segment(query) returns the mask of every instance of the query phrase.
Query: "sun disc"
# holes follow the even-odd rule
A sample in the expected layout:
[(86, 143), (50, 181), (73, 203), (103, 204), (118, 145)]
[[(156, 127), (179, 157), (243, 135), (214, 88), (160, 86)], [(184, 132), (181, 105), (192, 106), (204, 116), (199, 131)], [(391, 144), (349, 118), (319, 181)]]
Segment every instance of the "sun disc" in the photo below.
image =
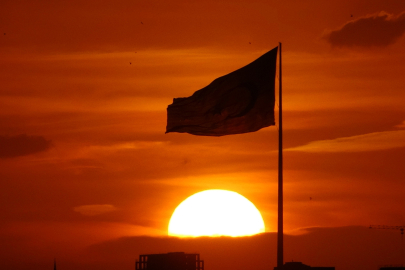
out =
[(194, 236), (242, 236), (251, 235), (264, 232), (265, 228), (261, 214), (254, 204), (244, 197), (236, 192), (225, 190), (213, 189), (215, 190), (206, 190), (195, 194), (189, 197), (179, 204), (173, 213), (169, 223), (168, 231), (168, 235), (185, 237)]

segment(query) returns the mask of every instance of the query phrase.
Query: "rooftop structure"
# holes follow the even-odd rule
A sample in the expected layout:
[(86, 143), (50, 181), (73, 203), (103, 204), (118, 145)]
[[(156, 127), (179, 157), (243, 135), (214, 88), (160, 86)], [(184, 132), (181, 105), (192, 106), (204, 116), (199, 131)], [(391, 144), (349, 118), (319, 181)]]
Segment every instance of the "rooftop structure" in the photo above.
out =
[(279, 268), (275, 267), (274, 270), (313, 270), (335, 270), (335, 267), (312, 267), (308, 265), (306, 265), (301, 262), (287, 262), (283, 265), (282, 269), (277, 269)]
[(140, 255), (138, 260), (136, 262), (136, 270), (204, 270), (204, 261), (200, 259), (199, 254), (187, 254), (183, 252), (171, 252), (173, 253), (161, 254), (150, 254)]

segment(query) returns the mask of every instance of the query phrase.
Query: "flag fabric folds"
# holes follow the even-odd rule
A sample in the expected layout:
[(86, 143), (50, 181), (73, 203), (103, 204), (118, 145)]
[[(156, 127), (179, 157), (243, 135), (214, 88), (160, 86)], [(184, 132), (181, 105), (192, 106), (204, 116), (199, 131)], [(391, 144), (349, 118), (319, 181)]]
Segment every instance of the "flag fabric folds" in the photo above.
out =
[(275, 84), (277, 54), (278, 46), (249, 64), (237, 70), (216, 79), (207, 86), (195, 92), (192, 96), (185, 98), (174, 98), (173, 103), (168, 106), (167, 111), (167, 122), (166, 133), (172, 132), (189, 133), (194, 135), (211, 136), (219, 136), (252, 132), (274, 124)]

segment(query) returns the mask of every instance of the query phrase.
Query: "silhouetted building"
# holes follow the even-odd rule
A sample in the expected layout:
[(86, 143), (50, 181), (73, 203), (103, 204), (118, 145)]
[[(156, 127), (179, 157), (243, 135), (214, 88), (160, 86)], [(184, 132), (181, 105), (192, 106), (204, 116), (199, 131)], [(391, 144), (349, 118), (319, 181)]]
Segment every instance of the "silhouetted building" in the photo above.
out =
[(283, 265), (282, 269), (277, 269), (279, 268), (275, 267), (274, 270), (335, 270), (335, 267), (313, 267), (306, 265), (301, 262), (287, 262)]
[(405, 267), (401, 266), (383, 266), (385, 267), (381, 267), (378, 269), (383, 270), (405, 270)]
[(136, 270), (204, 270), (204, 261), (200, 259), (199, 254), (187, 254), (183, 252), (171, 252), (173, 253), (161, 254), (150, 254), (140, 255), (138, 260), (136, 262)]

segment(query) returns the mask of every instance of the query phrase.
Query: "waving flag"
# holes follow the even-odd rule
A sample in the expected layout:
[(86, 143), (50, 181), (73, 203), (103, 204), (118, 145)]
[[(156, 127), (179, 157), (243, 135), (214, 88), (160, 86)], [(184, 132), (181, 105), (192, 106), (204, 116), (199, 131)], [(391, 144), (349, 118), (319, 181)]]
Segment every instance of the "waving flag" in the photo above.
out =
[(167, 111), (167, 122), (166, 133), (172, 132), (189, 133), (194, 135), (211, 136), (219, 136), (252, 132), (274, 124), (275, 84), (277, 54), (278, 46), (249, 64), (237, 70), (216, 79), (207, 86), (195, 92), (192, 96), (185, 98), (174, 98), (173, 103), (168, 106)]

